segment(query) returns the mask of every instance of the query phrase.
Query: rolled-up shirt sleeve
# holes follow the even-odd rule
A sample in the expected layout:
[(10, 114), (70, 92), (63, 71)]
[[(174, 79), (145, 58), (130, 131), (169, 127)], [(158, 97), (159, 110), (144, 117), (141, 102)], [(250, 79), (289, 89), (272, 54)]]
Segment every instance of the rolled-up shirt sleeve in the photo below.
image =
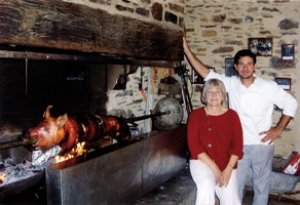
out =
[(298, 105), (298, 104), (295, 98), (290, 94), (286, 91), (281, 88), (277, 85), (275, 85), (274, 88), (274, 94), (273, 96), (274, 104), (281, 109), (283, 114), (291, 117), (295, 117)]

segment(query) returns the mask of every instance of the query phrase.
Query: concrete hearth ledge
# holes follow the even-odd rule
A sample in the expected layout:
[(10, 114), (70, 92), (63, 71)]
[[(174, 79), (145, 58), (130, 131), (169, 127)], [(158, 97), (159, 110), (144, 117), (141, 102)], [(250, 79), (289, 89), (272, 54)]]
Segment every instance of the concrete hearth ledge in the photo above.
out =
[(135, 201), (132, 205), (194, 205), (195, 203), (196, 191), (196, 186), (191, 177), (190, 173), (188, 169), (185, 169), (177, 174), (177, 175), (165, 183), (155, 189), (141, 198)]

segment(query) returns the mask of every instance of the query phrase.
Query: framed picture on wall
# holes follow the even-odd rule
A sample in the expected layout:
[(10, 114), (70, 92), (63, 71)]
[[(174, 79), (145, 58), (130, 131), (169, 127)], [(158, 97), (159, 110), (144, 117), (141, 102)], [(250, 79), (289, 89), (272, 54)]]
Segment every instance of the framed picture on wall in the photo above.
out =
[(248, 47), (252, 52), (258, 56), (272, 56), (272, 52), (273, 44), (272, 38), (249, 38), (248, 41)]
[(285, 90), (291, 90), (291, 78), (288, 78), (278, 77), (274, 79), (277, 84)]
[(225, 58), (225, 76), (229, 76), (228, 77), (232, 76), (236, 76), (238, 75), (234, 67), (234, 58)]
[(282, 44), (282, 60), (293, 61), (294, 59), (294, 44)]

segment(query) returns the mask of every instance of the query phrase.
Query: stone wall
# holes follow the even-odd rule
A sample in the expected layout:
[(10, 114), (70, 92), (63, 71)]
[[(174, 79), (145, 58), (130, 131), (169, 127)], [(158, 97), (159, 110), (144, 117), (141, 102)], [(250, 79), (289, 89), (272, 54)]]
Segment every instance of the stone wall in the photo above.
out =
[(109, 12), (113, 14), (118, 14), (131, 17), (137, 19), (148, 22), (153, 22), (162, 25), (174, 28), (175, 29), (182, 29), (183, 25), (184, 11), (184, 0), (88, 0), (90, 1), (82, 0), (63, 0), (66, 2), (71, 2), (88, 6), (94, 8), (98, 8)]
[[(185, 9), (185, 25), (187, 33), (187, 37), (192, 50), (204, 63), (215, 68), (215, 70), (221, 73), (225, 73), (225, 58), (232, 58), (237, 51), (243, 48), (248, 48), (248, 38), (272, 38), (272, 52), (271, 56), (259, 56), (257, 59), (257, 75), (267, 79), (273, 79), (277, 77), (291, 78), (292, 82), (290, 93), (300, 102), (300, 98), (299, 87), (300, 67), (298, 63), (299, 38), (300, 30), (299, 32), (300, 1), (292, 1), (287, 0), (283, 1), (262, 0), (254, 1), (247, 0), (241, 1), (230, 0), (224, 1), (186, 0)], [(299, 108), (296, 118), (288, 127), (276, 143), (276, 154), (286, 156), (294, 149), (300, 151), (299, 129), (296, 125), (300, 123)], [(287, 63), (281, 60), (281, 44), (294, 44), (295, 50), (295, 60), (291, 63)], [(200, 99), (200, 85), (192, 85), (192, 96), (193, 103), (196, 107), (201, 106)], [(275, 111), (274, 118), (274, 122), (277, 122), (280, 113)]]

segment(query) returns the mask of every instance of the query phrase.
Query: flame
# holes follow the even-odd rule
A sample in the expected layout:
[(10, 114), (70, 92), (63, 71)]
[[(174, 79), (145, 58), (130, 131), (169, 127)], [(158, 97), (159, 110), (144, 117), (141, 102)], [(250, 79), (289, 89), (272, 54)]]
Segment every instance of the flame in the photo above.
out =
[(64, 155), (59, 155), (55, 157), (54, 162), (55, 163), (56, 163), (68, 160), (69, 159), (79, 156), (81, 156), (87, 153), (87, 149), (85, 149), (85, 143), (87, 142), (80, 142), (78, 143), (77, 143), (75, 147), (69, 152)]
[(0, 172), (0, 184), (4, 183), (6, 174), (4, 172)]

